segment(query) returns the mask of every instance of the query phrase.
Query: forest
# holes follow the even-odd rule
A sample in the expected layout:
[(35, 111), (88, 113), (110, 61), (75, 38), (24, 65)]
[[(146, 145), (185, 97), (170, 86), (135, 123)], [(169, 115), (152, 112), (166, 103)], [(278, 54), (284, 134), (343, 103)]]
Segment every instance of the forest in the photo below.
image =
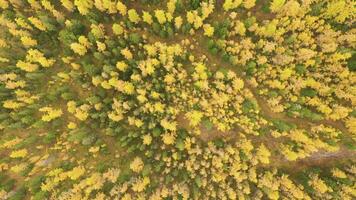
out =
[(0, 0), (0, 200), (258, 200), (335, 200), (353, 200), (356, 196), (356, 0)]

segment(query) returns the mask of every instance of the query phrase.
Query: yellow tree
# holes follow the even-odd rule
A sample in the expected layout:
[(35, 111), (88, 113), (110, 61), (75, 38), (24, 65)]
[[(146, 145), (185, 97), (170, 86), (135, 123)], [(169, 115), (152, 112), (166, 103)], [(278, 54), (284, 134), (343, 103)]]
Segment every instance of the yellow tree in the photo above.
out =
[(247, 9), (249, 9), (255, 6), (256, 0), (244, 0), (243, 2), (243, 6)]
[(149, 12), (143, 11), (143, 16), (142, 17), (144, 22), (149, 23), (147, 24), (152, 24), (153, 22), (152, 17)]
[(90, 12), (88, 11), (93, 8), (93, 4), (94, 5), (92, 0), (74, 0), (74, 5), (78, 7), (77, 8), (80, 14), (85, 15), (86, 15)]
[(22, 44), (26, 47), (28, 48), (29, 47), (35, 46), (37, 45), (37, 41), (36, 40), (31, 38), (31, 37), (26, 36), (22, 36), (21, 39)]
[(282, 8), (285, 3), (285, 0), (273, 0), (272, 2), (271, 0), (270, 9), (272, 12), (277, 12)]
[(8, 8), (9, 6), (9, 2), (8, 4), (7, 0), (0, 0), (0, 8), (4, 9), (4, 10)]
[(160, 24), (164, 24), (167, 20), (165, 13), (163, 10), (155, 10), (155, 16)]
[(74, 5), (72, 1), (70, 0), (60, 0), (63, 7), (64, 7), (69, 11), (73, 11), (74, 9)]
[(127, 13), (127, 8), (125, 4), (124, 4), (120, 1), (118, 1), (116, 6), (117, 8), (117, 9), (122, 16), (125, 16)]
[(237, 8), (242, 2), (242, 0), (225, 0), (223, 5), (223, 9), (226, 11), (227, 11)]
[(195, 111), (191, 111), (187, 113), (185, 114), (187, 115), (185, 115), (189, 121), (189, 124), (193, 127), (194, 127), (200, 124), (201, 120), (203, 117), (204, 116), (202, 112), (194, 110)]
[(60, 109), (55, 109), (51, 107), (43, 107), (39, 109), (40, 112), (44, 112), (46, 114), (42, 115), (42, 120), (47, 122), (52, 121), (52, 120), (60, 117), (63, 113), (61, 109), (59, 108)]
[(356, 6), (356, 2), (352, 0), (332, 0), (328, 1), (327, 7), (324, 11), (324, 16), (329, 19), (332, 18), (336, 20), (334, 21), (341, 23), (345, 21), (347, 19), (354, 16), (356, 11), (355, 6)]
[(144, 164), (141, 158), (139, 157), (135, 157), (133, 161), (130, 164), (130, 169), (135, 172), (138, 173), (142, 171), (144, 166)]
[(123, 27), (119, 24), (115, 24), (117, 23), (113, 24), (112, 29), (114, 34), (116, 35), (120, 35), (124, 33), (124, 31)]
[(139, 23), (140, 19), (141, 21), (139, 14), (135, 11), (137, 10), (131, 9), (128, 11), (128, 17), (130, 21), (136, 24)]
[(204, 26), (203, 24), (204, 34), (205, 35), (209, 37), (212, 37), (214, 33), (214, 27), (213, 27), (209, 24), (205, 24)]
[(86, 54), (87, 50), (85, 46), (78, 43), (72, 43), (70, 46), (73, 51), (79, 55), (83, 56), (84, 55)]
[(42, 31), (46, 31), (47, 29), (47, 28), (44, 24), (39, 18), (33, 17), (29, 17), (28, 19), (31, 23), (32, 24), (38, 29)]

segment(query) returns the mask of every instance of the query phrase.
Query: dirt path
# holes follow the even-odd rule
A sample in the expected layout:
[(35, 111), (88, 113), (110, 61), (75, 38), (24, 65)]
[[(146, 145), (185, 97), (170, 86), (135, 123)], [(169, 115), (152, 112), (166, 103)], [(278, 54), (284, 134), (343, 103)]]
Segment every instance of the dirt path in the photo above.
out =
[(303, 170), (310, 167), (317, 167), (315, 166), (324, 167), (328, 167), (333, 166), (340, 163), (352, 161), (352, 162), (356, 162), (356, 152), (348, 149), (344, 147), (341, 147), (339, 151), (333, 152), (319, 151), (312, 154), (308, 157), (294, 161), (289, 161), (284, 158), (280, 157), (276, 157), (272, 158), (270, 164), (267, 166), (270, 167), (283, 168), (283, 169), (288, 171), (295, 172)]

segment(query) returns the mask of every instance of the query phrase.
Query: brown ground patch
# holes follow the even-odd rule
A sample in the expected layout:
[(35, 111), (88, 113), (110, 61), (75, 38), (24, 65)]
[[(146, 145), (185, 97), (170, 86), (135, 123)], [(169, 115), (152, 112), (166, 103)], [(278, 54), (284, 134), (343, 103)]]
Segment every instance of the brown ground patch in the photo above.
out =
[[(233, 130), (224, 132), (218, 130), (214, 127), (210, 129), (209, 129), (202, 124), (202, 123), (199, 125), (199, 129), (201, 132), (202, 133), (198, 136), (202, 141), (207, 142), (220, 138), (224, 138), (226, 140), (230, 140), (234, 138), (236, 134), (237, 133)], [(178, 114), (176, 119), (179, 128), (184, 128), (191, 131), (194, 129), (189, 125), (189, 122), (185, 117), (183, 113), (179, 113), (181, 114)]]
[(355, 151), (348, 149), (345, 147), (340, 147), (340, 150), (335, 152), (319, 151), (312, 154), (308, 157), (294, 161), (289, 161), (283, 157), (279, 157), (275, 156), (272, 158), (270, 164), (267, 166), (273, 167), (282, 168), (289, 171), (295, 172), (303, 170), (310, 167), (314, 167), (317, 166), (322, 167), (326, 167), (335, 165), (335, 163), (339, 163), (351, 161), (354, 162), (356, 161), (356, 155)]
[(269, 13), (263, 12), (263, 6), (266, 4), (268, 4), (269, 7), (269, 1), (267, 0), (260, 0), (251, 10), (252, 16), (255, 16), (258, 21), (269, 20), (271, 20), (275, 18), (275, 14), (271, 13)]

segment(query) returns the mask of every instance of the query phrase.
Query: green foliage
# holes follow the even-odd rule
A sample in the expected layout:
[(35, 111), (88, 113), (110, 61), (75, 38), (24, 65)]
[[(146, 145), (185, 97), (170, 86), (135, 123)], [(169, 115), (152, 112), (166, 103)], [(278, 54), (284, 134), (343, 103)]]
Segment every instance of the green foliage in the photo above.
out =
[(18, 188), (15, 192), (9, 199), (10, 200), (23, 200), (25, 198), (26, 194), (26, 189), (23, 187), (19, 187), (21, 188)]
[(309, 87), (301, 89), (300, 95), (301, 94), (302, 96), (311, 97), (315, 97), (317, 95), (317, 91), (312, 88)]
[(349, 60), (348, 58), (347, 65), (350, 71), (355, 72), (356, 70), (356, 53), (354, 53), (356, 52), (352, 53), (352, 56)]
[(294, 128), (295, 128), (295, 125), (289, 123), (281, 120), (272, 120), (273, 125), (276, 129), (277, 127), (277, 130), (282, 132), (285, 131), (289, 131)]
[(137, 33), (133, 33), (129, 35), (129, 38), (130, 42), (134, 43), (132, 44), (137, 44), (141, 43), (142, 39), (140, 35)]

